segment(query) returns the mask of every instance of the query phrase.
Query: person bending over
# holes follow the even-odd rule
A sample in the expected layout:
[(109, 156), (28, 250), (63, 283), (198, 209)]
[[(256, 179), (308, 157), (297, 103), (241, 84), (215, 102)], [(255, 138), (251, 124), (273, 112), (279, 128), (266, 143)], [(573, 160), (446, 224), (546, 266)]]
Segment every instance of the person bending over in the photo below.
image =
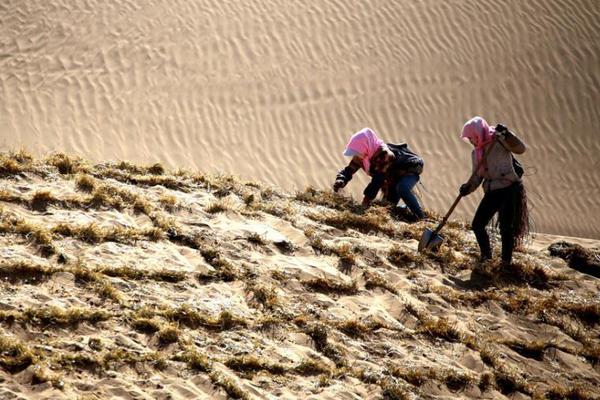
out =
[(350, 138), (343, 155), (351, 158), (350, 164), (337, 173), (333, 188), (336, 192), (347, 185), (357, 171), (361, 168), (371, 177), (371, 181), (363, 191), (363, 205), (368, 206), (375, 198), (381, 189), (384, 193), (385, 199), (396, 205), (401, 198), (417, 220), (424, 219), (424, 213), (412, 189), (416, 185), (423, 170), (423, 159), (410, 150), (405, 143), (399, 144), (386, 143), (378, 137), (376, 133), (370, 128), (364, 128)]

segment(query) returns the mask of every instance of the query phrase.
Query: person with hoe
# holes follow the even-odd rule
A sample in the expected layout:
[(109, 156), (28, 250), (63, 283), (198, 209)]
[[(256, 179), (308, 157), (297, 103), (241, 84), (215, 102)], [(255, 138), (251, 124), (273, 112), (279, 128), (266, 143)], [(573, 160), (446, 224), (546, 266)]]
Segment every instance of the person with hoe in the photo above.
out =
[(335, 192), (344, 187), (352, 178), (354, 173), (361, 168), (371, 177), (371, 181), (363, 191), (363, 205), (368, 206), (375, 198), (381, 189), (384, 193), (384, 198), (395, 206), (401, 198), (417, 220), (424, 219), (424, 213), (420, 204), (412, 190), (419, 180), (419, 177), (423, 170), (423, 159), (410, 150), (405, 143), (399, 144), (386, 143), (378, 137), (376, 133), (370, 128), (364, 128), (351, 137), (343, 154), (348, 157), (352, 157), (348, 166), (338, 172), (333, 188)]
[(476, 237), (481, 253), (481, 261), (484, 262), (492, 258), (492, 251), (486, 227), (494, 215), (498, 213), (502, 246), (502, 262), (505, 266), (511, 263), (515, 246), (520, 245), (528, 231), (528, 217), (526, 193), (522, 180), (523, 169), (511, 153), (520, 154), (525, 152), (526, 146), (515, 134), (501, 124), (491, 127), (482, 117), (474, 117), (465, 123), (462, 131), (461, 138), (471, 143), (474, 147), (472, 154), (473, 173), (470, 179), (460, 187), (459, 194), (463, 196), (467, 196), (483, 183), (484, 196), (479, 205), (472, 221), (472, 229)]

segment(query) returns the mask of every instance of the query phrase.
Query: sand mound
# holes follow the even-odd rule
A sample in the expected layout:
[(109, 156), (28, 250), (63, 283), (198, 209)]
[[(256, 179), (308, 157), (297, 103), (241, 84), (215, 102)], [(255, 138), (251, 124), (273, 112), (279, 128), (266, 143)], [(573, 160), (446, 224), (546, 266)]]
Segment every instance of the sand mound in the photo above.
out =
[(145, 167), (124, 163), (93, 164), (60, 154), (39, 162), (23, 154), (0, 154), (0, 292), (0, 391), (3, 398), (235, 398), (384, 399), (449, 398), (596, 398), (600, 379), (598, 371), (600, 309), (597, 279), (570, 269), (563, 260), (550, 257), (547, 251), (527, 250), (517, 252), (515, 265), (504, 270), (494, 263), (476, 269), (477, 248), (463, 224), (451, 221), (446, 231), (447, 240), (439, 253), (418, 254), (415, 250), (420, 233), (436, 221), (408, 224), (390, 217), (389, 211), (378, 205), (365, 210), (349, 199), (313, 189), (292, 194), (229, 176), (215, 176), (186, 171), (171, 172), (158, 165)]
[[(54, 151), (82, 154), (97, 161), (126, 159), (146, 163), (163, 162), (173, 167), (192, 167), (211, 172), (226, 172), (288, 188), (329, 187), (345, 160), (340, 154), (351, 133), (369, 125), (390, 142), (408, 141), (427, 160), (421, 196), (427, 208), (444, 211), (469, 173), (469, 148), (456, 138), (464, 121), (477, 113), (492, 122), (504, 122), (521, 134), (531, 148), (523, 158), (537, 231), (600, 239), (598, 224), (600, 180), (598, 126), (600, 122), (600, 2), (594, 0), (500, 1), (494, 0), (441, 2), (436, 0), (379, 2), (321, 0), (308, 2), (246, 1), (225, 4), (221, 1), (105, 1), (9, 0), (0, 4), (0, 150), (25, 148), (39, 155)], [(456, 216), (470, 219), (476, 202), (475, 195), (459, 207)], [(363, 178), (348, 188), (356, 196), (361, 193)]]

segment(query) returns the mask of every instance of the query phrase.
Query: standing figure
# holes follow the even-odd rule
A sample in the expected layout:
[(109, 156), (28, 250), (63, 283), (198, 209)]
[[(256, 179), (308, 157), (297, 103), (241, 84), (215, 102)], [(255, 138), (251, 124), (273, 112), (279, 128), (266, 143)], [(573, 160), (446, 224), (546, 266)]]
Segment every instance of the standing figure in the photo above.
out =
[(348, 166), (338, 172), (333, 188), (336, 192), (345, 186), (352, 178), (353, 174), (361, 168), (371, 177), (371, 181), (363, 191), (363, 205), (368, 206), (375, 198), (380, 190), (384, 189), (386, 199), (396, 205), (401, 198), (417, 220), (424, 218), (423, 210), (412, 190), (419, 180), (419, 176), (423, 170), (423, 159), (410, 150), (406, 144), (387, 144), (377, 136), (375, 132), (369, 128), (364, 128), (352, 136), (343, 154), (352, 158)]
[(498, 212), (502, 245), (502, 262), (509, 265), (512, 261), (513, 251), (516, 244), (520, 243), (528, 231), (528, 219), (526, 193), (521, 178), (523, 170), (511, 154), (521, 154), (525, 152), (526, 146), (516, 135), (501, 124), (491, 127), (482, 117), (474, 117), (465, 123), (461, 137), (471, 143), (474, 147), (472, 154), (473, 173), (469, 181), (460, 187), (460, 195), (465, 196), (471, 193), (483, 182), (484, 196), (479, 205), (472, 222), (472, 227), (481, 251), (481, 262), (492, 258), (492, 251), (486, 227), (494, 215)]

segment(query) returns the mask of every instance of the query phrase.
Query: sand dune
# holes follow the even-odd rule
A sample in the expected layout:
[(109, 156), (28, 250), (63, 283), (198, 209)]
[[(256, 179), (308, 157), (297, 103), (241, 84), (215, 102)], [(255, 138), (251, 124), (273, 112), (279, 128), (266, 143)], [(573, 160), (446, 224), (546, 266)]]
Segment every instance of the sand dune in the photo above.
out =
[[(347, 399), (351, 400), (484, 399), (598, 399), (600, 350), (599, 279), (571, 268), (562, 259), (551, 257), (545, 247), (516, 252), (514, 265), (502, 268), (496, 261), (480, 267), (474, 238), (464, 225), (452, 220), (446, 230), (447, 239), (439, 252), (416, 253), (417, 240), (429, 221), (410, 224), (391, 216), (385, 208), (372, 207), (366, 213), (344, 198), (315, 190), (292, 194), (274, 188), (211, 175), (151, 170), (126, 163), (94, 165), (63, 157), (40, 162), (18, 154), (0, 153), (0, 398), (15, 399)], [(586, 252), (598, 272), (598, 240)]]
[[(457, 139), (463, 121), (477, 113), (492, 122), (504, 122), (517, 131), (531, 147), (523, 157), (537, 231), (599, 239), (600, 143), (597, 128), (600, 124), (600, 3), (594, 0), (500, 1), (337, 1), (299, 2), (145, 1), (131, 0), (103, 1), (13, 0), (0, 3), (0, 149), (25, 148), (40, 155), (52, 151), (74, 152), (97, 160), (124, 159), (140, 162), (162, 161), (173, 167), (192, 167), (213, 172), (226, 172), (281, 185), (287, 188), (328, 187), (344, 160), (340, 153), (350, 134), (368, 125), (389, 141), (408, 141), (427, 161), (421, 194), (425, 206), (443, 212), (468, 174), (468, 146)], [(468, 219), (478, 201), (475, 195), (458, 208), (457, 216)], [(347, 189), (358, 197), (366, 180), (361, 177)]]

